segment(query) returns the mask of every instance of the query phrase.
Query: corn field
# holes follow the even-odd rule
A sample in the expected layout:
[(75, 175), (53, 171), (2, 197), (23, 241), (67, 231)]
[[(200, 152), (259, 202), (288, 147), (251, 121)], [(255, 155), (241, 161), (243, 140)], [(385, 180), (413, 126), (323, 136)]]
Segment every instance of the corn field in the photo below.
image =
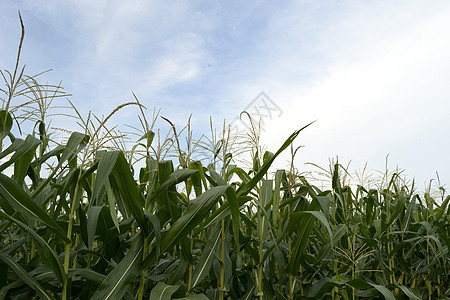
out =
[[(291, 134), (276, 152), (262, 151), (256, 142), (245, 145), (252, 154), (252, 167), (235, 165), (226, 130), (223, 138), (211, 138), (208, 145), (192, 139), (189, 126), (181, 134), (172, 123), (168, 136), (162, 139), (151, 122), (147, 121), (144, 108), (137, 98), (116, 108), (111, 115), (103, 119), (90, 114), (85, 118), (72, 106), (81, 130), (71, 133), (63, 144), (54, 140), (55, 130), (50, 127), (52, 102), (67, 96), (58, 85), (38, 84), (38, 76), (27, 76), (19, 62), (21, 42), (14, 71), (2, 71), (3, 80), (0, 117), (0, 299), (308, 299), (450, 299), (450, 198), (442, 187), (437, 194), (430, 191), (420, 194), (397, 173), (390, 174), (378, 188), (350, 185), (344, 178), (345, 168), (337, 162), (330, 168), (329, 189), (320, 189), (294, 169), (272, 171), (271, 165), (282, 152), (290, 149), (303, 130), (314, 130), (309, 124)], [(137, 107), (142, 128), (132, 147), (125, 147), (122, 133), (107, 127), (110, 116), (124, 107)], [(193, 149), (201, 149), (209, 155), (209, 160), (195, 158)], [(168, 159), (170, 150), (177, 159)], [(186, 135), (187, 143), (180, 142)]]

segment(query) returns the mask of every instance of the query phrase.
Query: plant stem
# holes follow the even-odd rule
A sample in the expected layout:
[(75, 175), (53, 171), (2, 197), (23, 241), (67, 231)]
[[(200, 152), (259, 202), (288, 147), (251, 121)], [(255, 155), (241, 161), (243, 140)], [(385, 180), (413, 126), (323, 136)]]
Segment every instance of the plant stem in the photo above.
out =
[(222, 300), (224, 299), (224, 290), (225, 292), (224, 283), (224, 272), (225, 268), (224, 263), (225, 259), (224, 256), (224, 252), (225, 244), (224, 246), (225, 234), (225, 221), (226, 220), (222, 219), (221, 238), (221, 244), (220, 269), (219, 288), (219, 299)]
[[(71, 205), (71, 210), (69, 216), (69, 222), (67, 232), (67, 238), (71, 239), (72, 235), (72, 231), (74, 211), (78, 197), (79, 189), (80, 189), (79, 182), (81, 178), (82, 171), (80, 166), (80, 168), (78, 176), (78, 178), (75, 189), (72, 202)], [(66, 300), (67, 298), (67, 294), (68, 272), (70, 260), (70, 252), (72, 245), (72, 243), (68, 243), (65, 245), (64, 268), (64, 272), (65, 276), (63, 284), (62, 299), (62, 300)]]
[[(143, 300), (145, 282), (145, 278), (147, 274), (147, 269), (143, 269), (141, 272), (140, 284), (139, 287), (138, 296), (138, 300)], [(146, 237), (144, 238), (143, 251), (143, 256), (142, 260), (144, 261), (146, 257), (147, 252), (147, 248), (148, 238)]]

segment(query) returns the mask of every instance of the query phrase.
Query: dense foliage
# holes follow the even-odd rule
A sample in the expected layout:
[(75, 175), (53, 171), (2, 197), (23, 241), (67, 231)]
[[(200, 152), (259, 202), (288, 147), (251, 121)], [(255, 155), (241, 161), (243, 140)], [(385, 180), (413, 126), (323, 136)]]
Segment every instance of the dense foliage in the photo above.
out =
[[(170, 138), (162, 142), (156, 140), (139, 101), (123, 104), (140, 107), (143, 131), (130, 151), (119, 147), (121, 136), (106, 128), (107, 119), (79, 118), (82, 132), (71, 132), (67, 141), (61, 145), (53, 141), (46, 114), (53, 99), (60, 95), (60, 87), (38, 84), (36, 78), (24, 76), (18, 60), (14, 72), (4, 71), (3, 105), (0, 115), (0, 299), (253, 299), (362, 299), (375, 298), (398, 299), (446, 299), (450, 292), (449, 268), (450, 264), (450, 200), (443, 189), (439, 200), (429, 193), (419, 194), (401, 180), (399, 174), (393, 174), (375, 189), (348, 185), (343, 179), (344, 168), (337, 163), (331, 167), (330, 190), (321, 190), (292, 169), (270, 172), (269, 168), (277, 156), (289, 146), (304, 128), (293, 133), (276, 153), (261, 152), (257, 144), (253, 144), (253, 168), (242, 168), (232, 163), (233, 155), (227, 147), (228, 139), (211, 140), (211, 163), (206, 166), (191, 156), (192, 142), (189, 138), (184, 151), (173, 125)], [(171, 146), (178, 154), (178, 165), (162, 156)], [(30, 135), (19, 134), (18, 125), (31, 124)]]

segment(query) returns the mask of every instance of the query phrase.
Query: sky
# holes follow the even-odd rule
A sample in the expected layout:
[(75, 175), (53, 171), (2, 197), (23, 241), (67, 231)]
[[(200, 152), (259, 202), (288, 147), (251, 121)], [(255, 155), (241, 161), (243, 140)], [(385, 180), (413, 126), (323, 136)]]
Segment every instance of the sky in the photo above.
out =
[[(261, 138), (268, 151), (275, 152), (291, 133), (311, 122), (317, 121), (302, 132), (293, 145), (302, 147), (296, 156), (295, 165), (300, 172), (318, 169), (306, 163), (311, 162), (328, 169), (329, 159), (336, 158), (352, 172), (362, 170), (367, 162), (367, 169), (376, 174), (385, 170), (387, 155), (389, 171), (399, 167), (422, 191), (438, 173), (442, 186), (450, 181), (450, 140), (447, 133), (450, 128), (450, 4), (449, 0), (310, 1), (137, 1), (34, 0), (22, 1), (0, 0), (0, 69), (13, 69), (20, 36), (19, 9), (24, 22), (26, 33), (21, 60), (26, 66), (26, 73), (32, 75), (48, 69), (53, 71), (42, 76), (42, 80), (56, 84), (61, 81), (65, 91), (73, 95), (69, 98), (85, 116), (90, 110), (99, 116), (108, 114), (120, 104), (133, 100), (133, 92), (147, 109), (149, 119), (155, 109), (182, 129), (191, 114), (193, 133), (208, 134), (210, 116), (219, 129), (224, 119), (229, 123), (238, 118), (241, 111), (246, 109), (255, 117), (260, 116), (263, 127)], [(137, 108), (127, 107), (107, 122), (136, 124)], [(289, 152), (276, 160), (276, 167), (288, 167)], [(67, 117), (59, 117), (54, 123), (71, 128)], [(156, 125), (163, 127), (168, 124), (161, 120)]]

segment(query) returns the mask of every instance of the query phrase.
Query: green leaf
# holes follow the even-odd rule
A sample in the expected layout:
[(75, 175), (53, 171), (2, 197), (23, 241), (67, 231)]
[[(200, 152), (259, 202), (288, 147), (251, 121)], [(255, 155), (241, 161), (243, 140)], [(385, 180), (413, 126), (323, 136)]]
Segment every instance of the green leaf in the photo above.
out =
[(240, 218), (239, 203), (238, 203), (234, 189), (231, 188), (226, 190), (226, 197), (228, 204), (229, 202), (231, 212), (231, 216), (233, 235), (236, 245), (236, 249), (239, 249), (239, 244), (240, 226), (241, 226), (240, 222)]
[(144, 173), (143, 172), (143, 177), (146, 181), (141, 180), (141, 184), (145, 184), (146, 185), (147, 193), (145, 200), (145, 208), (148, 209), (150, 208), (151, 203), (150, 203), (152, 195), (154, 194), (154, 190), (158, 183), (158, 164), (156, 160), (151, 157), (147, 157), (146, 160), (146, 167), (142, 169)]
[[(22, 146), (24, 142), (24, 140), (19, 138), (16, 138), (9, 146), (0, 153), (0, 159), (1, 159), (14, 152)], [(2, 169), (2, 170), (6, 168), (7, 166)], [(5, 162), (8, 163), (10, 162)], [(0, 168), (2, 168), (1, 166)]]
[(395, 298), (393, 294), (384, 286), (371, 283), (363, 280), (364, 279), (359, 278), (357, 279), (351, 280), (346, 283), (348, 285), (357, 289), (366, 289), (372, 287), (376, 289), (379, 292), (388, 300), (395, 300)]
[(66, 235), (57, 223), (38, 205), (32, 199), (15, 181), (8, 177), (3, 174), (0, 174), (0, 195), (6, 200), (8, 204), (23, 215), (29, 218), (40, 222), (49, 226), (54, 233), (61, 239), (66, 243), (71, 243), (70, 239)]
[(182, 255), (177, 261), (177, 266), (175, 270), (171, 272), (171, 273), (167, 281), (168, 285), (172, 285), (176, 283), (180, 280), (185, 277), (186, 273), (187, 262), (186, 261)]
[(118, 231), (119, 233), (120, 231), (120, 229), (119, 222), (116, 210), (116, 201), (115, 196), (113, 192), (109, 181), (107, 181), (105, 185), (105, 187), (107, 195), (108, 200), (108, 204), (110, 215)]
[[(255, 176), (249, 181), (240, 186), (236, 193), (239, 204), (239, 208), (250, 199), (242, 197), (247, 195), (266, 174), (271, 165), (277, 156), (287, 148), (291, 144), (301, 131), (312, 124), (313, 122), (305, 126), (299, 130), (295, 131), (285, 142), (276, 153), (267, 160)], [(223, 205), (207, 219), (205, 226), (208, 226), (214, 222), (218, 221), (224, 217), (229, 214), (230, 204), (226, 203)]]
[(34, 290), (35, 290), (38, 296), (42, 299), (50, 299), (48, 300), (55, 299), (49, 295), (48, 294), (45, 290), (31, 275), (16, 262), (9, 256), (4, 254), (0, 252), (0, 260), (1, 260), (9, 266), (17, 275), (23, 281)]
[(61, 156), (59, 164), (62, 164), (63, 162), (72, 160), (86, 145), (89, 141), (89, 136), (82, 133), (76, 132), (72, 132), (65, 146)]
[(407, 200), (405, 196), (401, 196), (398, 201), (393, 211), (390, 216), (389, 220), (388, 221), (388, 226), (390, 226), (396, 219), (401, 212), (405, 211), (406, 201)]
[(130, 284), (140, 273), (142, 261), (143, 241), (142, 234), (139, 234), (134, 241), (131, 248), (130, 248), (125, 256), (120, 262), (106, 277), (102, 282), (100, 286), (94, 294), (91, 299), (94, 300), (121, 299), (126, 292)]
[(140, 226), (147, 236), (149, 234), (149, 230), (147, 222), (143, 211), (144, 201), (143, 197), (131, 172), (130, 167), (128, 163), (125, 158), (123, 153), (119, 151), (117, 155), (118, 155), (116, 162), (116, 164), (113, 169), (113, 173), (115, 180), (116, 186), (110, 185), (120, 193), (125, 204)]
[(2, 138), (6, 136), (7, 136), (11, 129), (12, 128), (13, 120), (10, 113), (9, 112), (5, 110), (1, 110), (0, 113), (0, 131), (2, 135)]
[[(159, 206), (168, 212), (173, 223), (180, 217), (182, 213), (181, 209), (178, 205), (179, 198), (177, 197), (178, 193), (175, 186), (174, 185), (170, 186), (167, 186), (166, 190), (162, 193), (160, 195), (156, 200)], [(168, 177), (174, 172), (173, 162), (169, 160), (167, 161), (160, 161), (158, 164), (158, 177), (160, 182), (165, 182)], [(186, 246), (185, 248), (186, 243), (182, 243), (182, 248), (184, 253), (186, 253)]]
[(282, 180), (283, 176), (285, 176), (285, 171), (283, 170), (277, 170), (275, 174), (275, 185), (273, 197), (272, 219), (274, 229), (275, 227), (277, 229), (280, 216), (280, 204), (281, 196), (280, 192)]
[(421, 298), (417, 296), (407, 287), (403, 285), (399, 285), (398, 287), (405, 293), (405, 295), (409, 297), (409, 299), (418, 300), (422, 299)]
[(0, 211), (0, 217), (7, 219), (16, 224), (24, 231), (25, 231), (29, 234), (36, 244), (38, 250), (42, 261), (54, 272), (61, 284), (65, 279), (65, 275), (60, 261), (56, 254), (50, 246), (44, 241), (42, 237), (37, 234), (33, 229), (24, 224), (18, 220)]
[(292, 226), (298, 226), (298, 225), (301, 221), (302, 217), (306, 214), (310, 214), (312, 215), (319, 221), (324, 225), (328, 232), (330, 240), (332, 244), (331, 246), (333, 246), (333, 234), (330, 225), (323, 212), (321, 211), (303, 211), (299, 212), (296, 212), (291, 215), (291, 218), (289, 223), (288, 228), (292, 228)]
[[(15, 163), (14, 166), (14, 175), (13, 177), (20, 186), (24, 186), (25, 175), (26, 177), (28, 170), (29, 172), (31, 162), (35, 155), (35, 149), (37, 148), (32, 148), (27, 152), (22, 155)], [(36, 147), (38, 146), (37, 144)]]
[(120, 152), (121, 151), (116, 151), (100, 152), (97, 153), (100, 158), (94, 184), (93, 192), (92, 197), (94, 201), (97, 197), (101, 189), (108, 181), (110, 175), (115, 165)]
[[(310, 212), (308, 215), (303, 215), (297, 224), (298, 231), (292, 246), (292, 254), (291, 258), (289, 262), (289, 268), (288, 270), (289, 274), (293, 275), (297, 273), (299, 269), (300, 264), (300, 260), (308, 244), (309, 237), (314, 225), (314, 217), (318, 217)], [(308, 211), (317, 211), (320, 209), (320, 205), (316, 198), (308, 205)]]
[(243, 196), (248, 194), (256, 185), (267, 173), (271, 165), (277, 156), (281, 153), (293, 142), (300, 132), (315, 122), (312, 122), (298, 130), (293, 133), (283, 144), (276, 153), (267, 160), (263, 165), (256, 175), (248, 182), (240, 186), (236, 193), (239, 196)]
[(321, 248), (315, 259), (314, 265), (318, 265), (323, 262), (323, 259), (330, 254), (332, 249), (332, 245), (336, 244), (347, 232), (347, 227), (343, 224), (337, 224), (334, 229), (333, 238), (333, 240), (329, 241), (326, 242)]
[[(189, 169), (195, 170), (198, 172), (196, 172), (190, 176), (189, 180), (187, 182), (188, 186), (192, 186), (190, 188), (191, 190), (193, 186), (194, 187), (194, 191), (197, 198), (203, 191), (202, 185), (202, 181), (207, 181), (203, 172), (203, 168), (200, 162), (195, 161), (191, 161), (189, 164)], [(187, 196), (191, 195), (190, 194), (190, 190), (187, 191)]]
[(415, 210), (416, 205), (415, 201), (415, 197), (412, 197), (409, 204), (407, 208), (407, 210), (403, 219), (401, 230), (404, 231), (408, 229), (411, 223), (412, 217)]
[(178, 169), (168, 175), (167, 177), (156, 192), (152, 196), (153, 199), (157, 198), (160, 194), (166, 191), (171, 187), (172, 187), (177, 184), (184, 181), (188, 178), (199, 171), (195, 170), (189, 169)]
[(80, 276), (98, 285), (100, 285), (102, 282), (106, 277), (106, 276), (100, 273), (94, 271), (90, 269), (82, 269), (76, 268), (78, 269), (69, 269), (68, 271), (68, 275), (69, 279), (71, 277)]
[(208, 170), (210, 174), (214, 184), (213, 185), (227, 186), (227, 182), (222, 178), (220, 174), (219, 174), (211, 168)]
[[(0, 166), (0, 171), (4, 170), (11, 165), (16, 162), (25, 155), (25, 156), (29, 156), (29, 152), (30, 153), (34, 154), (35, 150), (41, 141), (30, 135), (28, 135), (26, 139), (23, 141), (17, 138), (5, 151), (15, 152), (8, 161), (7, 161)], [(25, 174), (28, 167), (27, 165), (25, 172), (21, 171)], [(20, 144), (15, 141), (20, 141)], [(26, 166), (22, 166), (23, 169)], [(31, 163), (31, 158), (30, 161)]]
[(219, 200), (221, 196), (224, 196), (228, 189), (232, 189), (226, 186), (217, 186), (219, 187), (214, 187), (204, 193), (194, 200), (192, 200), (190, 205), (185, 213), (176, 221), (164, 235), (161, 242), (161, 250), (164, 251), (169, 247), (175, 243), (181, 237), (189, 232), (202, 221), (204, 216), (209, 212), (214, 204)]
[(370, 283), (369, 284), (381, 293), (385, 298), (385, 299), (390, 300), (396, 300), (396, 299), (392, 293), (384, 286)]
[(310, 289), (309, 290), (307, 297), (310, 298), (318, 299), (322, 298), (325, 293), (329, 293), (334, 287), (339, 286), (336, 282), (332, 282), (331, 278), (327, 277), (324, 278), (320, 279), (319, 281), (312, 285)]
[(170, 300), (172, 295), (172, 294), (176, 292), (180, 286), (181, 285), (170, 286), (172, 285), (167, 285), (163, 283), (160, 282), (152, 289), (149, 300)]
[(273, 180), (269, 179), (269, 180), (263, 178), (261, 186), (261, 193), (260, 200), (256, 202), (260, 208), (258, 212), (260, 214), (262, 213), (257, 224), (259, 228), (262, 228), (262, 231), (258, 230), (260, 232), (262, 232), (262, 239), (265, 240), (267, 239), (267, 232), (269, 228), (270, 222), (268, 210), (270, 209), (269, 205), (272, 199), (273, 193)]
[[(226, 202), (210, 216), (205, 220), (204, 227), (206, 228), (210, 226), (214, 223), (217, 222), (230, 215), (230, 202)], [(237, 196), (237, 199), (239, 207), (241, 207), (246, 203), (252, 200), (252, 197), (248, 196)]]
[(155, 247), (154, 245), (153, 247), (156, 251), (156, 257), (159, 257), (160, 252), (161, 236), (161, 228), (160, 222), (157, 216), (147, 211), (145, 211), (145, 214), (146, 216), (150, 221), (153, 227), (153, 231), (156, 243)]
[(87, 226), (87, 241), (88, 243), (86, 247), (91, 248), (93, 240), (97, 230), (97, 225), (99, 217), (100, 214), (103, 208), (103, 206), (91, 206), (88, 211)]
[[(73, 132), (69, 138), (68, 142), (62, 149), (58, 147), (49, 153), (45, 154), (43, 160), (39, 162), (41, 163), (52, 156), (55, 156), (61, 154), (57, 166), (53, 169), (52, 173), (48, 176), (46, 180), (40, 184), (38, 188), (32, 194), (33, 198), (37, 197), (42, 191), (54, 178), (54, 177), (66, 161), (73, 161), (77, 154), (85, 147), (89, 140), (89, 136), (77, 132)], [(33, 162), (32, 165), (36, 164), (38, 162)]]
[(190, 296), (181, 298), (176, 298), (176, 300), (208, 300), (210, 299), (206, 296), (202, 294), (191, 294)]
[(220, 238), (221, 224), (219, 223), (211, 232), (207, 240), (208, 241), (193, 271), (192, 276), (192, 284), (191, 288), (193, 288), (206, 277), (210, 270), (214, 260), (216, 251), (219, 245)]
[[(191, 201), (189, 206), (185, 213), (177, 220), (172, 225), (166, 233), (162, 236), (161, 243), (161, 253), (166, 251), (166, 250), (177, 242), (195, 227), (202, 222), (204, 218), (212, 208), (223, 195), (224, 197), (231, 187), (223, 186), (218, 186), (210, 189), (202, 194), (197, 198)], [(151, 254), (147, 256), (144, 262), (144, 268), (147, 268), (156, 258), (154, 254), (155, 250), (153, 250)]]
[(327, 193), (326, 195), (318, 195), (317, 198), (318, 201), (324, 214), (325, 214), (327, 221), (329, 218), (329, 212), (330, 204), (332, 201), (332, 197), (331, 193)]
[(241, 168), (235, 166), (231, 168), (230, 169), (226, 174), (226, 178), (230, 179), (231, 178), (233, 174), (237, 174), (243, 183), (246, 183), (251, 180), (251, 177)]

